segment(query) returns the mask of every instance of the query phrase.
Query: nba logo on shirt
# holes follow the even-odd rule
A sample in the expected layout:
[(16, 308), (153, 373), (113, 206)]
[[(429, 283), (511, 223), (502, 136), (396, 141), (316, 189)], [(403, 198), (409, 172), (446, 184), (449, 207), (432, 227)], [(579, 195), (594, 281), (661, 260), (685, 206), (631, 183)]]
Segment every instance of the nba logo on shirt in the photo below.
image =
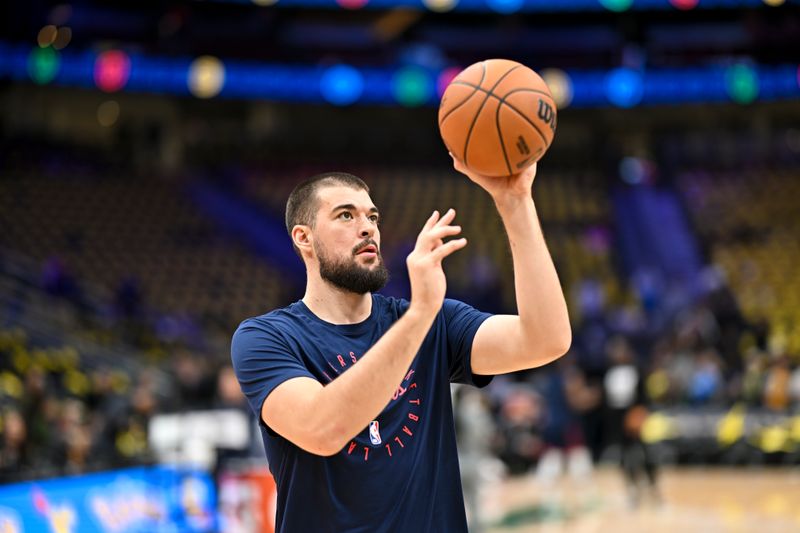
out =
[(377, 420), (370, 422), (369, 429), (369, 434), (372, 445), (380, 445), (382, 441), (380, 436), (379, 429), (379, 422)]

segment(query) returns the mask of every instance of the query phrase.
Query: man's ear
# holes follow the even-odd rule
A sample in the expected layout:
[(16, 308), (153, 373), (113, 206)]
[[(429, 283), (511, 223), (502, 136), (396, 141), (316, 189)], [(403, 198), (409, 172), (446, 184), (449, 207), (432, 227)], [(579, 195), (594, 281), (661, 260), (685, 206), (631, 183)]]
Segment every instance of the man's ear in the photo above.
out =
[(291, 237), (294, 245), (302, 252), (310, 251), (312, 247), (312, 240), (310, 227), (306, 225), (296, 225), (292, 228)]

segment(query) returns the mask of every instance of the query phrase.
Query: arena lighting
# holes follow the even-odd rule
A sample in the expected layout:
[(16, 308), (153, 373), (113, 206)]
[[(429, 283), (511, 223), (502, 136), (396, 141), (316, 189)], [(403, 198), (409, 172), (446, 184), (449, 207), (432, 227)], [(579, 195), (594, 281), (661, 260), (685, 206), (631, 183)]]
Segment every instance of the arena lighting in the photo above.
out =
[(458, 0), (421, 0), (425, 7), (431, 11), (438, 12), (445, 12), (453, 10), (456, 6), (458, 4)]
[(100, 54), (95, 60), (94, 69), (94, 79), (97, 87), (106, 92), (113, 92), (118, 91), (124, 88), (129, 78), (131, 69), (130, 59), (125, 52), (118, 50), (110, 50)]
[(40, 48), (45, 48), (53, 44), (56, 38), (58, 31), (55, 25), (45, 25), (39, 32), (37, 36), (37, 42)]
[(348, 65), (335, 65), (325, 70), (320, 80), (320, 88), (323, 98), (330, 103), (341, 106), (351, 104), (357, 101), (361, 96), (364, 90), (364, 79), (360, 72), (356, 69)]
[(485, 0), (491, 9), (500, 13), (505, 14), (509, 14), (514, 13), (520, 10), (523, 6), (525, 0)]
[(405, 106), (418, 106), (423, 104), (430, 100), (434, 93), (433, 81), (427, 71), (417, 67), (406, 67), (397, 71), (393, 77), (392, 83), (394, 98), (400, 103)]
[(437, 77), (436, 88), (436, 93), (438, 98), (441, 98), (450, 82), (463, 70), (459, 67), (449, 67), (440, 72), (439, 76)]
[(626, 11), (632, 7), (633, 0), (599, 0), (603, 7), (611, 11), (618, 12)]
[(626, 68), (619, 68), (607, 73), (605, 86), (607, 99), (616, 106), (627, 108), (632, 107), (640, 103), (642, 99), (644, 90), (642, 76), (639, 72)]
[(50, 83), (55, 78), (58, 73), (60, 64), (58, 52), (51, 47), (41, 48), (37, 46), (29, 54), (27, 64), (27, 69), (31, 79), (36, 83), (42, 85)]
[(742, 104), (746, 104), (750, 103), (756, 99), (759, 93), (758, 76), (754, 69), (747, 65), (740, 64), (730, 67), (725, 74), (726, 88), (731, 98), (738, 103)]
[(341, 7), (345, 9), (351, 10), (355, 10), (360, 9), (367, 5), (369, 0), (336, 0), (336, 3)]
[(53, 47), (58, 50), (65, 48), (70, 42), (72, 37), (72, 32), (71, 28), (67, 27), (60, 27), (58, 31), (53, 43)]
[(547, 12), (552, 13), (559, 12), (566, 13), (580, 11), (607, 11), (620, 12), (631, 10), (662, 10), (719, 9), (756, 8), (765, 6), (776, 6), (800, 2), (795, 0), (711, 0), (214, 0), (220, 2), (255, 4), (260, 6), (276, 4), (280, 7), (307, 7), (321, 9), (388, 9), (403, 8), (434, 11), (491, 12), (510, 13), (518, 11), (532, 13)]
[[(643, 70), (571, 70), (564, 72), (566, 83), (553, 70), (539, 69), (562, 108), (567, 101), (570, 107), (604, 107), (610, 104), (621, 107), (668, 104), (726, 102), (747, 104), (756, 98), (760, 101), (800, 99), (800, 66), (795, 63), (778, 65), (737, 64), (727, 67), (716, 66)], [(218, 96), (224, 98), (261, 99), (276, 101), (329, 103), (335, 105), (346, 105), (347, 100), (357, 94), (354, 104), (438, 105), (440, 94), (460, 69), (452, 67), (440, 70), (426, 70), (419, 67), (394, 68), (352, 67), (364, 84), (358, 93), (358, 81), (342, 81), (342, 71), (323, 82), (328, 69), (313, 65), (282, 65), (252, 62), (225, 61), (223, 78), (212, 73), (196, 77), (194, 86), (198, 97)], [(31, 80), (39, 84), (92, 88), (98, 87), (95, 76), (98, 65), (105, 65), (93, 52), (69, 48), (61, 51), (24, 44), (10, 44), (0, 40), (0, 80), (9, 79), (21, 84)], [(194, 57), (169, 58), (136, 54), (112, 70), (118, 74), (100, 78), (114, 87), (125, 81), (121, 91), (173, 94), (183, 96), (192, 95), (189, 83)], [(330, 88), (332, 82), (333, 93), (323, 93), (323, 86)], [(127, 80), (119, 74), (128, 72)]]
[(117, 121), (120, 114), (120, 106), (115, 100), (109, 100), (99, 104), (97, 111), (97, 119), (99, 124), (104, 127), (112, 127)]
[(682, 10), (689, 10), (693, 9), (698, 6), (699, 0), (670, 0), (670, 4), (676, 8)]
[(572, 101), (573, 97), (573, 85), (572, 81), (567, 73), (560, 69), (545, 69), (540, 73), (551, 92), (554, 101), (558, 109), (562, 109), (568, 107)]
[(214, 56), (201, 56), (193, 61), (190, 66), (187, 78), (187, 82), (190, 92), (198, 98), (211, 98), (218, 95), (224, 86), (226, 77), (225, 68), (222, 62)]

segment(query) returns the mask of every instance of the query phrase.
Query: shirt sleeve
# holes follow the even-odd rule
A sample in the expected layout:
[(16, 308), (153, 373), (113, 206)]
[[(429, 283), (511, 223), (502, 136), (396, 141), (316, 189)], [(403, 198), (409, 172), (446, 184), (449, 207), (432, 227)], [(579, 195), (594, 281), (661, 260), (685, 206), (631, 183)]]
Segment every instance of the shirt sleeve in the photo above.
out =
[(481, 324), (492, 315), (477, 310), (471, 306), (457, 300), (445, 299), (442, 310), (446, 326), (448, 350), (448, 363), (451, 382), (473, 385), (479, 387), (483, 387), (489, 384), (494, 376), (474, 375), (471, 369), (471, 357), (474, 337)]
[(277, 386), (291, 378), (306, 377), (316, 379), (305, 366), (300, 358), (279, 334), (268, 325), (246, 319), (239, 327), (233, 335), (231, 346), (231, 355), (233, 367), (241, 388), (247, 399), (254, 414), (261, 425), (274, 434), (261, 418), (261, 408), (266, 398)]

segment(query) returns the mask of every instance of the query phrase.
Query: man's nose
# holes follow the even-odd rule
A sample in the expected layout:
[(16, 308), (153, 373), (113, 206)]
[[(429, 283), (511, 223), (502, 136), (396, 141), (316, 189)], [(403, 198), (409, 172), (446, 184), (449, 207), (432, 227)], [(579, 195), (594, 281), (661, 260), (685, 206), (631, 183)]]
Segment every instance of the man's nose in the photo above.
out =
[(360, 236), (363, 238), (371, 237), (374, 235), (375, 227), (374, 222), (370, 221), (368, 217), (364, 217), (366, 218), (361, 219)]

